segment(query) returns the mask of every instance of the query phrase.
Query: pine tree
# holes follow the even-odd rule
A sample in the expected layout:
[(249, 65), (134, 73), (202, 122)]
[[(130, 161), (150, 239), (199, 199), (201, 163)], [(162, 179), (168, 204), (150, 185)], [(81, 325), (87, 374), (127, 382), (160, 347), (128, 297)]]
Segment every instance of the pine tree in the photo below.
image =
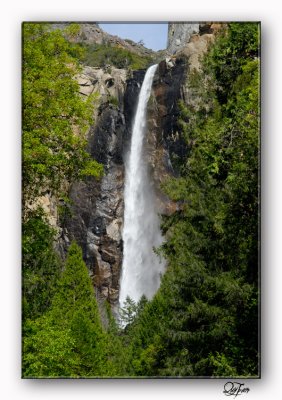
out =
[(54, 248), (53, 244), (55, 236), (55, 230), (50, 227), (42, 210), (38, 209), (29, 215), (29, 219), (23, 223), (22, 236), (22, 282), (23, 286), (22, 290), (23, 298), (23, 322), (28, 318), (33, 319), (37, 318), (47, 311), (51, 305), (52, 299), (55, 293), (56, 287), (61, 271), (61, 262)]
[(99, 376), (108, 375), (106, 353), (106, 338), (101, 325), (97, 304), (87, 268), (82, 258), (82, 251), (76, 243), (72, 243), (69, 249), (64, 271), (58, 285), (57, 293), (54, 297), (51, 308), (47, 313), (34, 322), (27, 323), (26, 334), (24, 341), (24, 354), (23, 358), (24, 376), (70, 376), (74, 377), (87, 376)]

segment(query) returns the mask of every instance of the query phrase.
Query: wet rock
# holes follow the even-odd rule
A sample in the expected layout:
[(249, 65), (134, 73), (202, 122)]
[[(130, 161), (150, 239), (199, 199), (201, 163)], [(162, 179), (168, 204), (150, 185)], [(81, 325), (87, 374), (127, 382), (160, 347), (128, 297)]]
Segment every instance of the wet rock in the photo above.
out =
[(111, 288), (109, 290), (109, 297), (108, 297), (111, 304), (116, 304), (118, 301), (119, 295), (119, 291), (115, 289)]
[(123, 144), (125, 133), (125, 129), (124, 118), (119, 110), (103, 103), (99, 108), (99, 117), (96, 125), (90, 128), (88, 143), (89, 151), (92, 157), (109, 168), (111, 163), (122, 164), (123, 162)]
[[(111, 73), (106, 72), (99, 68), (85, 67), (82, 74), (77, 77), (81, 93), (87, 95), (93, 92), (100, 92), (99, 105), (95, 114), (95, 123), (88, 132), (88, 150), (92, 157), (104, 165), (104, 176), (100, 181), (90, 178), (73, 184), (69, 190), (70, 201), (68, 214), (62, 223), (61, 247), (64, 254), (74, 238), (82, 248), (84, 259), (95, 287), (97, 296), (101, 301), (107, 299), (112, 302), (116, 301), (119, 288), (119, 281), (122, 257), (122, 245), (121, 232), (123, 213), (123, 198), (124, 170), (123, 163), (124, 145), (127, 129), (125, 117), (123, 113), (123, 107), (124, 87), (126, 78), (125, 71), (111, 68)], [(109, 96), (117, 97), (119, 105), (113, 105), (109, 103)]]
[[(172, 160), (178, 157), (182, 157), (186, 154), (187, 150), (185, 142), (181, 136), (177, 136), (179, 129), (178, 125), (179, 111), (178, 103), (183, 97), (183, 87), (185, 83), (187, 71), (187, 58), (182, 56), (169, 61), (165, 60), (160, 63), (159, 67), (154, 79), (153, 86), (153, 94), (154, 100), (150, 102), (148, 109), (149, 115), (149, 123), (150, 129), (156, 137), (158, 143), (162, 144), (164, 150), (162, 153), (163, 159), (162, 163), (171, 169), (171, 163), (167, 164), (167, 157)], [(176, 166), (174, 166), (176, 171)]]
[(120, 218), (115, 220), (114, 220), (108, 225), (106, 229), (107, 233), (108, 236), (115, 241), (118, 242), (121, 240), (121, 235), (122, 219)]
[(101, 236), (106, 233), (106, 226), (104, 218), (100, 216), (96, 216), (98, 217), (94, 217), (90, 225), (90, 228), (93, 233), (97, 236)]
[(129, 142), (131, 135), (132, 128), (135, 114), (137, 106), (138, 98), (144, 78), (146, 70), (139, 70), (137, 71), (133, 71), (132, 77), (126, 81), (126, 89), (124, 95), (124, 111), (125, 121), (127, 128), (127, 133), (126, 137), (127, 143)]
[(187, 148), (185, 140), (178, 133), (179, 129), (178, 125), (179, 111), (178, 101), (184, 99), (183, 85), (185, 85), (187, 70), (187, 58), (182, 56), (180, 57), (168, 57), (161, 62), (154, 77), (151, 96), (148, 103), (148, 131), (145, 146), (149, 169), (149, 173), (153, 179), (156, 198), (156, 208), (159, 213), (169, 215), (179, 206), (170, 200), (161, 189), (161, 184), (170, 176), (178, 174), (178, 165), (171, 161), (177, 159), (187, 156)]
[(107, 252), (107, 251), (105, 248), (102, 252), (101, 250), (101, 257), (103, 261), (105, 261), (110, 264), (114, 264), (116, 261), (115, 255), (111, 253)]
[(121, 232), (123, 209), (123, 167), (112, 163), (101, 182), (96, 182), (90, 185), (90, 182), (84, 184), (84, 188), (81, 183), (74, 185), (71, 191), (72, 209), (72, 216), (66, 221), (64, 231), (66, 236), (64, 241), (66, 248), (70, 240), (74, 239), (82, 246), (83, 250), (84, 259), (89, 269), (98, 296), (102, 299), (109, 299), (109, 289), (119, 291), (119, 281), (122, 258), (122, 245)]

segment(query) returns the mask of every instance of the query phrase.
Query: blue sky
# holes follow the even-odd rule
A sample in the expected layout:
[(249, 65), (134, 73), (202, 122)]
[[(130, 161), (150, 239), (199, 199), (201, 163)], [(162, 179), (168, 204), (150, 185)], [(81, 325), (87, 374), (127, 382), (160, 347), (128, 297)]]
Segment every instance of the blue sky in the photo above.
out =
[(167, 37), (168, 23), (99, 23), (99, 26), (105, 31), (113, 35), (117, 35), (121, 38), (135, 40), (133, 41), (137, 42), (143, 39), (145, 47), (155, 50), (165, 49), (167, 44)]

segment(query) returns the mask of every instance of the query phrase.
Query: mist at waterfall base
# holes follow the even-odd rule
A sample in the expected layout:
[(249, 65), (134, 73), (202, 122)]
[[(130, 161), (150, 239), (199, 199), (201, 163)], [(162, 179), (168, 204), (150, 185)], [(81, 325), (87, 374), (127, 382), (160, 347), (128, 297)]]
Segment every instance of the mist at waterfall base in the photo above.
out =
[(123, 259), (119, 303), (121, 308), (128, 296), (137, 303), (143, 294), (149, 299), (151, 299), (159, 287), (161, 275), (164, 271), (164, 262), (159, 256), (155, 254), (153, 248), (159, 247), (163, 241), (159, 225), (159, 220), (155, 205), (155, 198), (153, 184), (149, 176), (144, 143), (146, 132), (146, 117), (147, 105), (150, 95), (153, 78), (158, 65), (153, 65), (146, 72), (139, 96), (132, 134), (131, 143), (128, 159), (125, 166), (125, 186), (124, 197), (125, 207), (124, 211), (123, 244)]

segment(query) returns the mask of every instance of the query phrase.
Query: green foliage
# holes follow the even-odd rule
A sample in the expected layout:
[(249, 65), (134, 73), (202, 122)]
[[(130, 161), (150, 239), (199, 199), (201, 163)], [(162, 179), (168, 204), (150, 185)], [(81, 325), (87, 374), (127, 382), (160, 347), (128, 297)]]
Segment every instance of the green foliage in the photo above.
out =
[(106, 303), (107, 314), (108, 320), (108, 325), (106, 329), (107, 342), (106, 340), (107, 347), (106, 351), (107, 355), (107, 368), (109, 372), (107, 376), (114, 377), (127, 377), (130, 369), (130, 361), (128, 347), (128, 339), (120, 325), (113, 316), (110, 304)]
[(82, 59), (83, 63), (89, 66), (105, 68), (111, 65), (115, 66), (117, 68), (130, 68), (134, 70), (139, 69), (146, 69), (152, 62), (152, 58), (148, 56), (142, 56), (129, 51), (119, 46), (108, 45), (102, 44), (83, 44), (82, 46), (85, 52)]
[(70, 329), (59, 329), (53, 322), (51, 316), (48, 314), (34, 321), (27, 321), (25, 329), (25, 336), (23, 342), (23, 358), (22, 363), (23, 373), (23, 377), (43, 378), (50, 377), (76, 377), (73, 371), (79, 364), (79, 360), (75, 352), (75, 341), (71, 334)]
[(123, 305), (123, 306), (120, 310), (119, 315), (120, 313), (120, 319), (123, 325), (124, 324), (125, 325), (132, 324), (135, 318), (137, 310), (137, 306), (135, 302), (128, 296), (127, 296), (126, 300)]
[(57, 312), (56, 318), (63, 320), (73, 313), (74, 309), (83, 311), (84, 312), (89, 312), (94, 320), (98, 317), (97, 304), (93, 301), (94, 297), (93, 288), (89, 276), (87, 268), (82, 259), (82, 251), (76, 243), (73, 243), (69, 248), (65, 267), (58, 285), (57, 293), (53, 301), (53, 313)]
[[(169, 376), (258, 377), (258, 296), (258, 192), (259, 112), (259, 88), (258, 23), (230, 23), (211, 47), (203, 62), (203, 71), (190, 74), (188, 85), (193, 102), (189, 105), (180, 103), (179, 134), (185, 139), (188, 149), (186, 157), (179, 160), (179, 176), (169, 179), (163, 186), (164, 192), (178, 204), (176, 213), (162, 218), (162, 228), (167, 240), (157, 252), (166, 257), (168, 265), (159, 290), (151, 301), (143, 297), (137, 304), (129, 297), (120, 312), (121, 326), (116, 323), (107, 304), (107, 323), (102, 328), (97, 304), (87, 269), (82, 260), (81, 250), (75, 243), (70, 246), (65, 268), (61, 274), (52, 248), (53, 234), (43, 216), (35, 214), (24, 226), (24, 292), (26, 308), (24, 330), (23, 377), (66, 377), (129, 376), (136, 377)], [(93, 46), (91, 54), (97, 66), (104, 66), (116, 56), (116, 64), (124, 62), (111, 47), (108, 57), (104, 46)], [(93, 175), (99, 168), (94, 162)], [(84, 172), (91, 175), (91, 166)]]
[(254, 22), (246, 23), (235, 22), (228, 24), (228, 29), (224, 29), (220, 37), (216, 42), (205, 61), (206, 69), (212, 72), (216, 80), (217, 86), (217, 97), (222, 104), (226, 103), (228, 97), (232, 92), (234, 82), (241, 73), (243, 65), (249, 60), (259, 57), (260, 35), (258, 23)]
[(38, 209), (32, 213), (27, 221), (23, 223), (22, 238), (22, 258), (23, 262), (22, 266), (23, 298), (23, 319), (30, 318), (34, 319), (42, 314), (50, 307), (51, 301), (55, 291), (57, 282), (60, 275), (61, 265), (59, 258), (53, 247), (54, 238), (56, 233), (49, 225), (42, 210)]
[(110, 102), (108, 103), (114, 106), (114, 107), (118, 107), (119, 106), (119, 102), (118, 98), (113, 96), (109, 96), (108, 102)]
[(25, 329), (23, 363), (23, 376), (28, 377), (62, 377), (97, 376), (106, 375), (112, 371), (107, 369), (106, 360), (106, 339), (100, 322), (97, 304), (87, 268), (82, 259), (82, 250), (74, 243), (69, 248), (68, 257), (50, 309), (47, 313), (34, 321), (28, 321)]
[(88, 160), (84, 165), (80, 172), (78, 176), (81, 180), (82, 179), (89, 177), (99, 178), (104, 175), (103, 174), (104, 172), (103, 165), (98, 163), (96, 160)]
[(211, 364), (211, 367), (215, 376), (222, 377), (224, 376), (229, 377), (236, 377), (237, 371), (236, 373), (236, 369), (231, 366), (230, 365), (228, 360), (224, 354), (220, 354), (216, 351), (216, 356), (212, 355), (209, 356), (209, 360)]
[(81, 32), (81, 28), (80, 28), (79, 24), (75, 23), (71, 23), (65, 28), (64, 33), (67, 38), (72, 39), (76, 39), (80, 33)]
[[(79, 85), (74, 79), (79, 70), (78, 60), (81, 56), (81, 49), (77, 46), (71, 45), (60, 30), (49, 31), (47, 23), (23, 23), (23, 201), (24, 217), (29, 204), (33, 202), (39, 196), (45, 193), (47, 187), (52, 193), (60, 188), (64, 180), (71, 180), (79, 177), (82, 169), (94, 171), (96, 167), (85, 149), (85, 132), (92, 119), (93, 96), (84, 101), (79, 95)], [(66, 35), (73, 35), (77, 28), (70, 25)], [(101, 169), (99, 166), (93, 174), (96, 176), (100, 175)], [(88, 167), (89, 162), (93, 164)], [(76, 127), (76, 134), (73, 133)]]

